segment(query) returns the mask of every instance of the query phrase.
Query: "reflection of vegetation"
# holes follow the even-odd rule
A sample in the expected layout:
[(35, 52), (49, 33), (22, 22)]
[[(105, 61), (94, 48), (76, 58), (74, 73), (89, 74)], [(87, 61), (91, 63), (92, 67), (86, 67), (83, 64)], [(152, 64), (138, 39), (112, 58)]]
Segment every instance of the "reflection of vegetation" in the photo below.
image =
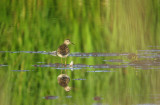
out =
[[(149, 45), (159, 45), (160, 33), (159, 26), (160, 28), (159, 13), (160, 11), (159, 0), (93, 0), (62, 0), (0, 0), (0, 51), (15, 51), (19, 50), (24, 51), (47, 51), (56, 50), (59, 45), (67, 38), (71, 39), (77, 46), (70, 46), (72, 52), (128, 52), (130, 51), (135, 53), (137, 49), (144, 49)], [(127, 76), (123, 77), (123, 72), (118, 73), (88, 74), (83, 71), (85, 70), (80, 71), (68, 72), (74, 77), (86, 77), (87, 81), (73, 82), (70, 84), (79, 88), (76, 92), (72, 91), (73, 101), (63, 100), (58, 100), (50, 102), (49, 101), (45, 102), (40, 98), (50, 94), (58, 96), (62, 96), (66, 93), (58, 89), (56, 77), (61, 72), (48, 68), (36, 68), (30, 65), (34, 64), (38, 61), (49, 63), (55, 63), (60, 62), (58, 58), (47, 55), (33, 54), (16, 54), (0, 53), (0, 64), (7, 64), (10, 66), (4, 67), (0, 67), (0, 104), (7, 105), (20, 105), (24, 104), (28, 105), (52, 104), (61, 103), (73, 103), (79, 102), (79, 104), (92, 104), (93, 100), (92, 99), (94, 95), (105, 97), (104, 98), (103, 102), (112, 104), (127, 105), (133, 103), (143, 102), (147, 99), (135, 96), (139, 94), (146, 96), (147, 93), (154, 93), (158, 89), (159, 85), (156, 81), (159, 79), (158, 74), (153, 71), (146, 71), (141, 72), (141, 75), (136, 76), (133, 68), (128, 68)], [(73, 59), (74, 63), (93, 64), (99, 64), (104, 63), (101, 59), (93, 58), (94, 57), (86, 59)], [(35, 72), (22, 72), (16, 73), (10, 71), (12, 70), (26, 70), (24, 69), (35, 70)], [(128, 98), (126, 101), (126, 95)], [(109, 57), (104, 58), (108, 59)]]

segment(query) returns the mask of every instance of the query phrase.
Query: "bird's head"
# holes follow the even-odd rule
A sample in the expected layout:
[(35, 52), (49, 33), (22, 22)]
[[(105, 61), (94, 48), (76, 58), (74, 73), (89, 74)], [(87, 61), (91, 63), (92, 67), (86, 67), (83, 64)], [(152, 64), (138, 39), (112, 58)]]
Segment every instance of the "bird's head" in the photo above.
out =
[(69, 44), (73, 44), (74, 45), (69, 39), (66, 39), (64, 42), (64, 44), (69, 45)]
[(71, 89), (71, 87), (67, 86), (63, 88), (65, 89), (65, 91), (69, 92)]

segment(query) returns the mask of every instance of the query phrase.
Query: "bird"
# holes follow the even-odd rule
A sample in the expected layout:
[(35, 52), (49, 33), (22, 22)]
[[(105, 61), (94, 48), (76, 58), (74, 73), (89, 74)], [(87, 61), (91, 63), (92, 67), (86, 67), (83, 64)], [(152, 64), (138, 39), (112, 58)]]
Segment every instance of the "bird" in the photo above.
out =
[(64, 74), (60, 74), (57, 78), (58, 82), (59, 85), (65, 88), (63, 89), (68, 92), (71, 90), (71, 87), (68, 86), (68, 84), (70, 81), (70, 77), (68, 75)]
[(61, 62), (63, 65), (63, 62), (62, 58), (65, 58), (65, 67), (66, 65), (66, 59), (69, 54), (70, 54), (70, 49), (69, 51), (68, 45), (73, 44), (74, 45), (74, 43), (72, 43), (69, 39), (65, 39), (67, 40), (64, 40), (64, 43), (58, 47), (57, 52), (57, 54), (60, 58), (61, 56)]

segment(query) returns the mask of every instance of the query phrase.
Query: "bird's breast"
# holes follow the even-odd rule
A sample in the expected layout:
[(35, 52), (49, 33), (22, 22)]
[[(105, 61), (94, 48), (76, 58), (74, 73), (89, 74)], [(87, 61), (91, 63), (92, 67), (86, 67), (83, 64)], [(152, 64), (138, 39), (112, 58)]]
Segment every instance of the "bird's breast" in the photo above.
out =
[(70, 52), (70, 51), (67, 45), (64, 44), (60, 46), (57, 51), (57, 55), (60, 57), (63, 57), (64, 58), (68, 56)]

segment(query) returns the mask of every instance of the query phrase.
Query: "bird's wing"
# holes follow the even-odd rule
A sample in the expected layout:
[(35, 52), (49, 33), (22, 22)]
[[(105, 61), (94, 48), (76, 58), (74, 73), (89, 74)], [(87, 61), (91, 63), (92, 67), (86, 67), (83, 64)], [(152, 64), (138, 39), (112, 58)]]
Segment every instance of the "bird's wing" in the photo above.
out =
[(63, 55), (65, 55), (69, 53), (70, 52), (68, 46), (64, 44), (60, 46), (57, 51), (58, 52)]

